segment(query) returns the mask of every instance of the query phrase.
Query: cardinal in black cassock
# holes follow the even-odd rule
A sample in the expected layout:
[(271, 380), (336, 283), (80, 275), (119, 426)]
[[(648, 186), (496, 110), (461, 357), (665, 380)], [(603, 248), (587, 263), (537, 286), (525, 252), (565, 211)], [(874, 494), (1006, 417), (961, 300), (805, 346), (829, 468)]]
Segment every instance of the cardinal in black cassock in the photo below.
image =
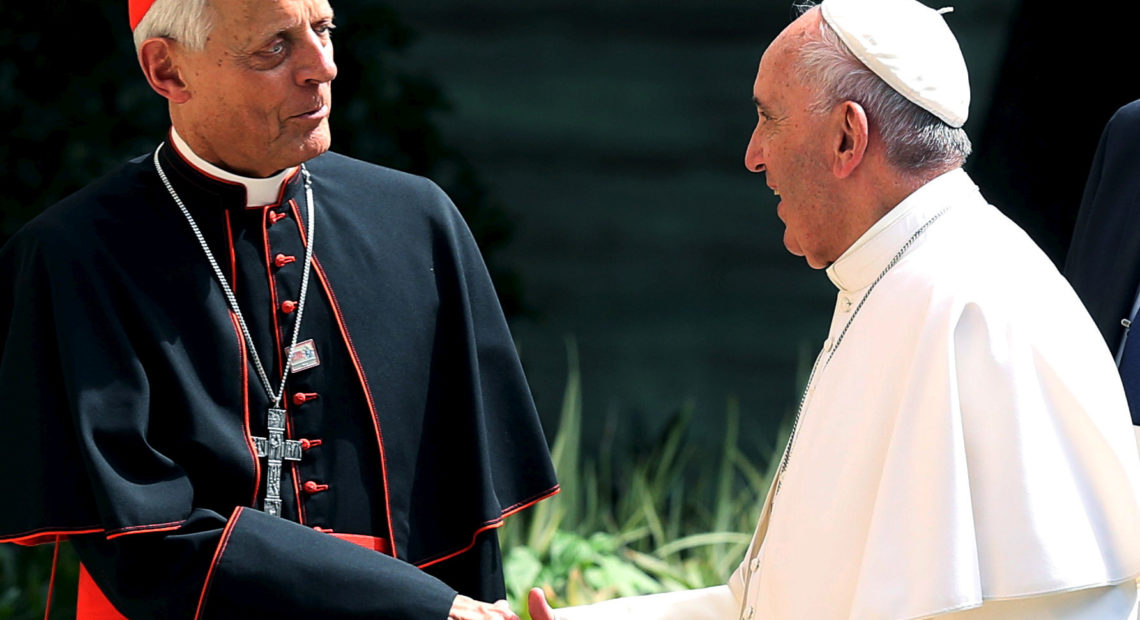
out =
[[(156, 149), (45, 211), (0, 249), (0, 418), (9, 441), (0, 453), (0, 479), (7, 500), (0, 514), (0, 541), (33, 544), (71, 539), (84, 563), (79, 612), (102, 608), (134, 618), (446, 618), (456, 592), (489, 602), (504, 597), (504, 581), (495, 529), (504, 517), (558, 491), (548, 451), (513, 344), (483, 262), (466, 226), (446, 195), (430, 181), (328, 153), (270, 179), (242, 179), (203, 161), (174, 133)], [(276, 391), (297, 319), (302, 320), (282, 400), (284, 430), (276, 438), (266, 422), (272, 403), (253, 360), (255, 354)], [(239, 320), (189, 223), (192, 219), (236, 300)], [(313, 246), (307, 296), (300, 297), (309, 240)], [(280, 517), (264, 513), (271, 487), (280, 499)], [(279, 446), (280, 475), (268, 463)], [(305, 179), (311, 179), (312, 221)]]

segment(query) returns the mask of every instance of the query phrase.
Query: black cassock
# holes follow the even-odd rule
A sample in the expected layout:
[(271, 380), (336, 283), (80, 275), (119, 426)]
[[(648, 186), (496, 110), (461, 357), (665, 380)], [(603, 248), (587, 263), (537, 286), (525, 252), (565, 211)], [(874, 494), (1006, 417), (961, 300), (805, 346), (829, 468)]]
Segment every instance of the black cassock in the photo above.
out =
[[(479, 252), (458, 212), (440, 189), (425, 179), (328, 153), (308, 162), (315, 204), (314, 259), (299, 341), (312, 341), (319, 365), (289, 375), (284, 398), (288, 437), (302, 444), (302, 459), (284, 466), (282, 519), (260, 512), (265, 493), (266, 460), (258, 457), (254, 437), (266, 437), (267, 398), (237, 323), (195, 237), (156, 173), (151, 156), (143, 156), (54, 206), (20, 230), (0, 252), (0, 422), (6, 441), (0, 453), (0, 483), (5, 489), (0, 541), (35, 544), (69, 537), (96, 582), (119, 611), (132, 618), (445, 618), (455, 591), (486, 601), (504, 597), (503, 573), (495, 528), (504, 517), (558, 491), (548, 450), (516, 352)], [(279, 204), (246, 209), (245, 187), (205, 175), (165, 143), (159, 158), (233, 288), (266, 371), (277, 388), (296, 315), (307, 229), (305, 192), (299, 172), (284, 184)], [(347, 533), (390, 548), (391, 557), (336, 537)]]

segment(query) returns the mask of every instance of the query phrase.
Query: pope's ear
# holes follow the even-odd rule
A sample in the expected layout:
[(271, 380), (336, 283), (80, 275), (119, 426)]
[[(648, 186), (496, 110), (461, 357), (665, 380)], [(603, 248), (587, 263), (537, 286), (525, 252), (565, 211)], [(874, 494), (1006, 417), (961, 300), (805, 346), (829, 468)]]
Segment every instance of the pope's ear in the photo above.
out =
[(183, 103), (190, 98), (190, 94), (176, 59), (175, 42), (167, 38), (155, 37), (145, 41), (139, 51), (138, 57), (140, 65), (147, 80), (152, 89), (172, 103)]
[(835, 149), (833, 153), (833, 173), (839, 178), (846, 178), (858, 167), (865, 155), (869, 140), (869, 125), (866, 113), (861, 105), (852, 101), (846, 101), (838, 105), (834, 113), (836, 131)]

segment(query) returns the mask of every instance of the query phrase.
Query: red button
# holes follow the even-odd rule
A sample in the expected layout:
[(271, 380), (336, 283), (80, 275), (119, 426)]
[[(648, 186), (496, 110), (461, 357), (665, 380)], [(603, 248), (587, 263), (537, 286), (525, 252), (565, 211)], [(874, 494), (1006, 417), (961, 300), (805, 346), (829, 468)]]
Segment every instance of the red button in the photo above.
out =
[(290, 314), (296, 309), (297, 305), (297, 301), (284, 301), (281, 305), (281, 311), (286, 314)]
[(271, 211), (268, 213), (268, 217), (270, 224), (274, 224), (278, 221), (288, 216), (288, 213), (284, 212), (279, 212)]
[(306, 493), (310, 494), (314, 494), (328, 489), (328, 484), (319, 484), (311, 480), (304, 483), (303, 488)]
[(292, 398), (292, 401), (295, 406), (300, 406), (310, 401), (314, 400), (318, 397), (318, 393), (295, 393)]
[(296, 260), (296, 256), (287, 255), (281, 254), (283, 253), (278, 253), (274, 259), (274, 265), (278, 268), (280, 268), (287, 264), (294, 262)]
[(322, 444), (324, 442), (320, 439), (311, 439), (313, 440), (302, 438), (304, 439), (299, 440), (301, 444), (302, 450), (308, 450), (311, 448), (316, 447)]

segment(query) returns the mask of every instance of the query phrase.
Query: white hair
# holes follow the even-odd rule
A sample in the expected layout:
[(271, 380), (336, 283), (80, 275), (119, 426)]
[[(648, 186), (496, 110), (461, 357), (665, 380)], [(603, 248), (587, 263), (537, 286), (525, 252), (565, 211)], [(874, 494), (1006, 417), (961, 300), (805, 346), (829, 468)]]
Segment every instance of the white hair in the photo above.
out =
[(918, 173), (944, 170), (961, 166), (973, 148), (965, 131), (951, 126), (897, 92), (859, 60), (826, 22), (821, 19), (818, 37), (814, 37), (799, 49), (798, 67), (804, 84), (815, 87), (819, 93), (809, 109), (815, 114), (826, 113), (843, 101), (852, 101), (862, 105), (871, 127), (877, 129), (885, 144), (887, 161), (902, 171)]
[(141, 46), (147, 39), (158, 37), (173, 39), (192, 51), (199, 51), (205, 48), (207, 38), (213, 26), (209, 0), (156, 0), (136, 27), (133, 34), (134, 43), (137, 51), (141, 50)]

